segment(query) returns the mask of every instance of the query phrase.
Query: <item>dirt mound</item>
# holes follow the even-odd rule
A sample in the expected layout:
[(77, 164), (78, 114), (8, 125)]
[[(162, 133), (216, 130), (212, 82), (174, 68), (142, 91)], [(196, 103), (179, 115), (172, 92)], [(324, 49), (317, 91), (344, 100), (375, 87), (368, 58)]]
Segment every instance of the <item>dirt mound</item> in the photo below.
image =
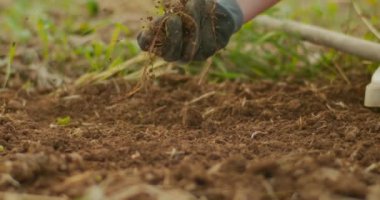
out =
[[(198, 85), (195, 79), (177, 75), (168, 75), (158, 79), (148, 91), (142, 91), (130, 98), (126, 95), (135, 86), (123, 81), (112, 81), (65, 93), (58, 96), (31, 94), (18, 91), (4, 91), (0, 93), (2, 112), (0, 119), (0, 144), (2, 148), (0, 161), (0, 191), (12, 191), (75, 197), (85, 194), (110, 196), (121, 195), (119, 199), (169, 199), (175, 196), (179, 199), (306, 199), (350, 197), (360, 199), (368, 198), (377, 199), (380, 185), (380, 142), (378, 113), (362, 107), (363, 89), (368, 77), (356, 77), (354, 86), (338, 83), (331, 85), (301, 81), (278, 82), (262, 81), (255, 83), (231, 83)], [(71, 120), (66, 126), (56, 126), (56, 118), (70, 116)]]

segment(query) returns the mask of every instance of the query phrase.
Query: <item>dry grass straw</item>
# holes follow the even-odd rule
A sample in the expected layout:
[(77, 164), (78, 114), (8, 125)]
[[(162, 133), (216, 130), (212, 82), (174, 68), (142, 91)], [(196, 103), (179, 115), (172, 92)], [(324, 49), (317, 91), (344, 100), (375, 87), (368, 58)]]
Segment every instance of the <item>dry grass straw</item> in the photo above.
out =
[[(139, 82), (134, 89), (131, 90), (128, 96), (132, 96), (143, 88), (147, 87), (152, 77), (156, 77), (169, 72), (172, 65), (166, 65), (167, 63), (161, 60), (155, 61), (155, 54), (159, 54), (159, 48), (165, 40), (164, 36), (166, 35), (161, 33), (165, 28), (165, 21), (172, 15), (177, 15), (181, 17), (184, 22), (185, 29), (192, 30), (188, 32), (195, 32), (195, 36), (190, 38), (191, 39), (190, 44), (192, 44), (192, 48), (190, 58), (191, 59), (195, 56), (197, 49), (197, 44), (199, 40), (200, 30), (195, 20), (190, 15), (185, 12), (186, 1), (178, 1), (165, 8), (166, 15), (162, 18), (158, 26), (153, 26), (154, 35), (147, 54), (140, 54), (114, 67), (108, 69), (102, 72), (97, 72), (87, 73), (75, 81), (74, 86), (76, 89), (87, 85), (96, 83), (110, 78), (121, 72), (131, 68), (136, 65), (144, 65), (141, 69), (125, 76), (124, 79), (130, 81), (134, 81), (139, 80)], [(204, 77), (201, 77), (200, 84), (204, 81)], [(206, 75), (208, 70), (206, 70), (203, 76)], [(212, 11), (213, 13), (215, 8), (214, 7)]]

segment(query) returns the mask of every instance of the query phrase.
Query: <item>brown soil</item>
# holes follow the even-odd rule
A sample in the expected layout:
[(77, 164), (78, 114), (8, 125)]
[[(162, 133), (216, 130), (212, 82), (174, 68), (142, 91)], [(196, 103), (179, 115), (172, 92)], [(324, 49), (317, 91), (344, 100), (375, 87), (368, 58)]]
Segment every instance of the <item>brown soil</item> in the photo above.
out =
[[(364, 87), (369, 77), (356, 76), (352, 86), (338, 82), (333, 84), (301, 81), (276, 82), (262, 81), (255, 83), (227, 83), (198, 85), (196, 79), (177, 75), (168, 75), (158, 79), (152, 87), (131, 97), (126, 95), (135, 86), (125, 81), (112, 81), (57, 95), (29, 94), (22, 91), (1, 91), (0, 96), (1, 107), (0, 124), (0, 143), (4, 148), (0, 154), (0, 191), (21, 192), (37, 194), (74, 197), (104, 193), (104, 195), (118, 199), (207, 199), (211, 200), (232, 199), (337, 199), (345, 197), (355, 199), (378, 199), (380, 183), (380, 130), (379, 113), (362, 107)], [(70, 115), (72, 122), (66, 126), (56, 126), (56, 118)]]

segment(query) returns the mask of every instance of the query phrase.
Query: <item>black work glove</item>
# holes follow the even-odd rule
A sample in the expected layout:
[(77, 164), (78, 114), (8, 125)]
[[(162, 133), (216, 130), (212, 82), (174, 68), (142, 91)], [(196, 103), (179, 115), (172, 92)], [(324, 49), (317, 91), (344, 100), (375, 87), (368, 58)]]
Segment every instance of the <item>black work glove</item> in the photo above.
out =
[(155, 54), (167, 61), (180, 61), (184, 62), (205, 60), (219, 50), (223, 48), (227, 45), (231, 35), (239, 29), (242, 23), (242, 14), (235, 0), (223, 0), (216, 2), (213, 0), (182, 0), (178, 4), (163, 16), (153, 21), (150, 25), (147, 30), (142, 31), (138, 36), (138, 42), (141, 49)]

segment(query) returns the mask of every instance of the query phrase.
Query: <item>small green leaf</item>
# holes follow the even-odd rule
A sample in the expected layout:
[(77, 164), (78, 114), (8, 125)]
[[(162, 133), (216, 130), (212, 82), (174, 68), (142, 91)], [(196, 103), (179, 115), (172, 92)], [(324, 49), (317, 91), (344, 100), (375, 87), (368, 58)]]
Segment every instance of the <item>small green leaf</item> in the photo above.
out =
[(70, 116), (67, 116), (63, 117), (58, 117), (56, 120), (57, 125), (62, 126), (66, 126), (70, 124), (71, 122), (71, 118)]
[(96, 0), (87, 0), (87, 9), (91, 16), (97, 16), (99, 12), (99, 6)]
[(16, 52), (16, 43), (12, 43), (12, 44), (9, 50), (8, 55), (8, 61), (6, 70), (6, 74), (5, 79), (3, 83), (3, 87), (4, 89), (7, 85), (9, 79), (11, 75), (11, 73), (13, 62)]

